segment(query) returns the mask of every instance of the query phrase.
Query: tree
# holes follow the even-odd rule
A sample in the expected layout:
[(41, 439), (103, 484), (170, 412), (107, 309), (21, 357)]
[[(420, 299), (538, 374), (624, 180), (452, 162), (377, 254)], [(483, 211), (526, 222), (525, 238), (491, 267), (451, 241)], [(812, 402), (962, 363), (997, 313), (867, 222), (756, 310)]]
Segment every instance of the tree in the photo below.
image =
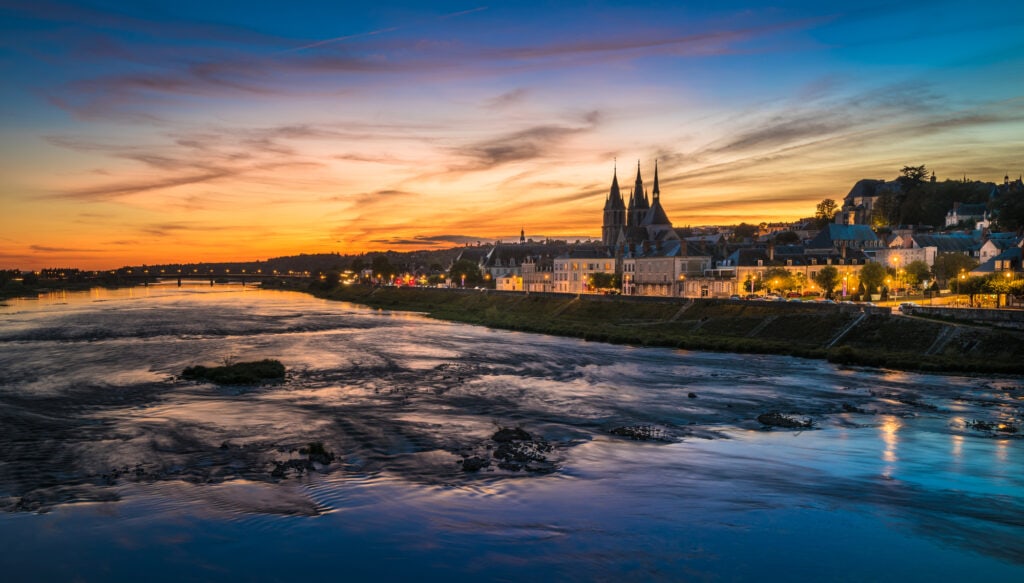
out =
[(397, 271), (395, 267), (390, 262), (387, 256), (379, 255), (373, 259), (371, 265), (374, 276), (383, 279), (390, 279)]
[(925, 165), (915, 167), (909, 166), (904, 166), (900, 171), (900, 175), (897, 180), (904, 191), (908, 192), (916, 188), (925, 181), (928, 175), (927, 169)]
[(793, 278), (789, 271), (781, 267), (773, 267), (765, 271), (764, 280), (770, 290), (790, 290), (795, 288)]
[(812, 276), (814, 281), (824, 291), (827, 298), (831, 298), (834, 290), (840, 280), (838, 271), (835, 267), (830, 265), (825, 267)]
[(906, 282), (911, 285), (916, 285), (931, 278), (931, 269), (925, 261), (919, 260), (915, 260), (908, 264), (905, 269)]
[(832, 199), (828, 198), (824, 199), (816, 205), (816, 209), (815, 218), (818, 224), (819, 228), (824, 228), (824, 226), (833, 221), (838, 209), (836, 201)]
[(1024, 229), (1024, 197), (1019, 193), (1006, 193), (994, 202), (994, 212), (997, 223), (1000, 229), (1008, 231), (1019, 231)]
[(926, 165), (919, 166), (904, 166), (901, 170), (897, 181), (900, 186), (899, 192), (896, 196), (894, 224), (903, 224), (907, 222), (914, 222), (920, 219), (920, 209), (924, 193), (922, 188), (925, 183), (928, 173)]
[(882, 227), (894, 224), (897, 220), (896, 216), (898, 211), (899, 205), (894, 192), (889, 189), (877, 196), (872, 210), (871, 221), (871, 226), (877, 230)]
[(465, 286), (479, 286), (484, 280), (478, 265), (474, 262), (466, 259), (461, 259), (453, 264), (450, 270), (450, 279), (453, 285), (462, 285), (464, 280)]
[(867, 294), (875, 294), (880, 293), (880, 288), (886, 276), (886, 270), (884, 266), (876, 262), (869, 262), (864, 265), (860, 272), (860, 283)]
[(763, 289), (764, 287), (764, 279), (754, 277), (753, 274), (748, 273), (744, 281), (743, 288), (742, 288), (745, 293), (754, 293)]
[(978, 262), (969, 256), (958, 253), (939, 253), (936, 257), (933, 265), (932, 270), (936, 278), (946, 284), (953, 280), (956, 280), (960, 273), (967, 273), (977, 266)]
[(612, 273), (599, 272), (591, 274), (589, 284), (593, 289), (601, 290), (618, 288), (618, 283), (616, 275)]
[[(983, 278), (982, 291), (986, 293), (997, 294), (997, 308), (1001, 304), (1007, 306), (1011, 306), (1011, 297), (1016, 297), (1019, 304), (1021, 294), (1024, 293), (1024, 280), (1015, 280), (1012, 272), (1007, 271), (993, 273)], [(1004, 301), (1000, 302), (998, 296), (1004, 296)]]
[(340, 282), (340, 275), (339, 271), (333, 269), (328, 271), (324, 275), (324, 279), (323, 281), (325, 289), (332, 289), (338, 286)]
[(780, 245), (795, 244), (799, 244), (801, 240), (799, 235), (793, 231), (784, 231), (777, 234), (774, 239), (775, 243)]
[(758, 231), (758, 226), (742, 223), (734, 227), (734, 239), (741, 240), (747, 238), (753, 238)]
[(798, 289), (802, 292), (807, 286), (807, 277), (805, 273), (801, 272), (797, 272), (792, 276), (794, 288)]
[(981, 277), (967, 277), (958, 280), (956, 290), (958, 294), (966, 294), (969, 298), (969, 304), (973, 306), (975, 303), (975, 295), (981, 294), (985, 292), (985, 288), (986, 280)]

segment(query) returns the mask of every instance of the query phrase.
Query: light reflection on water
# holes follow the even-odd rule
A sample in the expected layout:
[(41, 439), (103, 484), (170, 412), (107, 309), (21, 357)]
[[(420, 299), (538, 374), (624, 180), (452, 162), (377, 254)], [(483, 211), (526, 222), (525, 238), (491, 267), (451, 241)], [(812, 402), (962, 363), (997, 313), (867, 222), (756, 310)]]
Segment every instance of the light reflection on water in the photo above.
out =
[[(1020, 379), (948, 377), (836, 368), (826, 363), (774, 356), (744, 356), (623, 347), (459, 325), (248, 287), (163, 285), (9, 301), (0, 312), (0, 499), (8, 512), (0, 520), (5, 572), (40, 574), (46, 579), (126, 579), (143, 564), (157, 580), (215, 577), (225, 572), (252, 580), (290, 579), (296, 564), (343, 565), (352, 579), (683, 579), (946, 580), (978, 573), (1015, 579), (1024, 574), (1024, 473), (1017, 439), (994, 438), (966, 426), (967, 420), (1020, 421)], [(466, 451), (487, 456), (489, 438), (498, 426), (518, 426), (553, 443), (554, 473), (535, 476), (501, 470), (463, 473), (455, 462)], [(284, 385), (257, 388), (221, 388), (173, 379), (186, 365), (278, 357), (291, 371)], [(309, 441), (322, 441), (340, 458), (328, 471), (278, 480), (270, 476), (272, 466)], [(814, 419), (819, 430), (764, 431), (755, 417), (770, 410)], [(612, 427), (653, 424), (671, 438), (668, 443), (632, 441), (610, 435)], [(56, 547), (69, 550), (64, 564), (44, 560)]]

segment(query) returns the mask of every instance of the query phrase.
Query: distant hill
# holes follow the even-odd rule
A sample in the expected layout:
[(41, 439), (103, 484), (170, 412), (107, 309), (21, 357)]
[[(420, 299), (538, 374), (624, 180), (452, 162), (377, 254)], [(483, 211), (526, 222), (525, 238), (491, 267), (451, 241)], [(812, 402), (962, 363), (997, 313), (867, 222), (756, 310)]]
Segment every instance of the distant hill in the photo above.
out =
[(196, 270), (201, 273), (213, 270), (219, 274), (227, 270), (237, 273), (244, 271), (248, 273), (297, 272), (325, 272), (333, 270), (344, 271), (361, 265), (369, 267), (376, 258), (385, 257), (391, 265), (401, 272), (429, 271), (434, 266), (438, 265), (445, 270), (466, 247), (435, 250), (422, 250), (406, 252), (389, 251), (344, 255), (336, 253), (322, 254), (304, 254), (271, 258), (266, 260), (226, 262), (208, 262), (189, 264), (169, 264), (126, 266), (126, 269), (141, 270), (148, 269), (151, 274), (158, 274), (162, 270), (167, 273), (176, 273), (180, 270), (187, 273)]

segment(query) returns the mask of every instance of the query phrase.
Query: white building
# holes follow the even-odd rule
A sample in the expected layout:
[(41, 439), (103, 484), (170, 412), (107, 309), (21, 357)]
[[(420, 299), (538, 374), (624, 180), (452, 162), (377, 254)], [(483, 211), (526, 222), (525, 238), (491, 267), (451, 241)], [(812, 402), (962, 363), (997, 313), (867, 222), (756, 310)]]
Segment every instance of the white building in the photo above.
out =
[(615, 274), (617, 266), (615, 257), (611, 257), (605, 247), (597, 246), (591, 249), (579, 248), (570, 253), (553, 259), (553, 292), (578, 294), (585, 293), (596, 293), (596, 289), (592, 286), (591, 276), (598, 273)]

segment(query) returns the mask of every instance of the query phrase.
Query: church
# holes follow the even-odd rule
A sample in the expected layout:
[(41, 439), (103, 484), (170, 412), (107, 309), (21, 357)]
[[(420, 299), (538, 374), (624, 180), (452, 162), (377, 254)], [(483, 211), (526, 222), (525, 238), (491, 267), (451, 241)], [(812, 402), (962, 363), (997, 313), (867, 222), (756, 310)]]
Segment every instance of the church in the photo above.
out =
[[(653, 182), (649, 197), (643, 181), (639, 161), (636, 178), (627, 203), (623, 199), (617, 179), (617, 169), (613, 171), (612, 185), (604, 207), (602, 242), (615, 259), (616, 274), (620, 276), (622, 293), (629, 295), (684, 296), (687, 285), (694, 286), (706, 270), (713, 266), (713, 257), (702, 248), (693, 248), (677, 234), (662, 205), (657, 162), (655, 162)], [(693, 295), (708, 295), (722, 290), (711, 290), (705, 285), (703, 289), (690, 290)]]
[(637, 246), (659, 246), (667, 242), (680, 240), (661, 204), (657, 161), (654, 170), (653, 186), (650, 199), (642, 179), (640, 165), (638, 160), (635, 184), (630, 193), (628, 205), (623, 200), (617, 178), (617, 168), (613, 170), (613, 179), (609, 194), (605, 201), (602, 234), (602, 241), (605, 246), (616, 250), (616, 254), (623, 252), (627, 255), (636, 251)]

